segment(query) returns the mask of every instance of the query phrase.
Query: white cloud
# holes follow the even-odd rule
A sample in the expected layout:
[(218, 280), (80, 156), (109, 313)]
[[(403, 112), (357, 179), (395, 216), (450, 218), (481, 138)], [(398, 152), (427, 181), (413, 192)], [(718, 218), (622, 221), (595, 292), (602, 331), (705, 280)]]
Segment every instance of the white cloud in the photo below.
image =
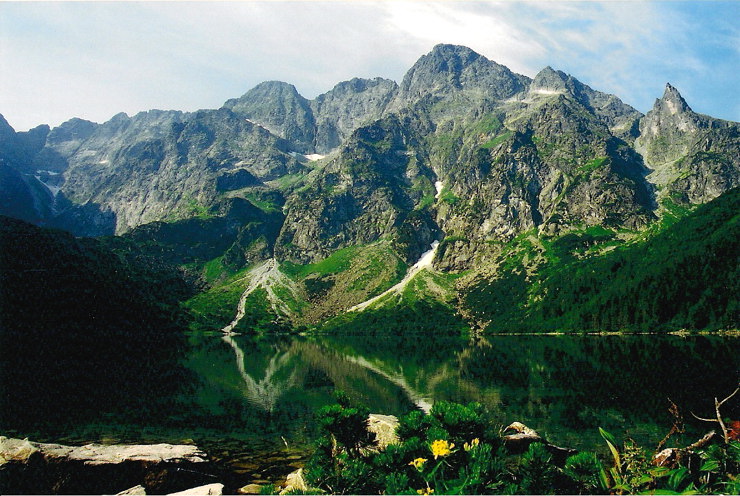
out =
[(669, 2), (421, 1), (282, 1), (217, 2), (9, 3), (0, 1), (0, 112), (20, 130), (42, 122), (57, 124), (75, 115), (101, 121), (120, 111), (131, 113), (152, 108), (196, 109), (217, 107), (264, 80), (277, 79), (292, 83), (309, 99), (352, 77), (387, 77), (398, 81), (414, 62), (438, 43), (463, 44), (515, 71), (531, 76), (547, 65), (568, 72), (596, 89), (616, 94), (645, 112), (668, 80), (696, 99), (711, 113), (716, 109), (736, 118), (737, 98), (729, 87), (737, 85), (739, 34), (732, 12), (739, 13), (740, 2), (703, 6)]
[(529, 36), (518, 26), (510, 20), (512, 4), (505, 2), (468, 3), (464, 2), (386, 2), (384, 5), (388, 13), (388, 31), (403, 32), (415, 41), (415, 45), (428, 48), (439, 43), (449, 43), (467, 46), (506, 66), (515, 71), (531, 73), (535, 68), (528, 62), (545, 51), (545, 47), (537, 40)]

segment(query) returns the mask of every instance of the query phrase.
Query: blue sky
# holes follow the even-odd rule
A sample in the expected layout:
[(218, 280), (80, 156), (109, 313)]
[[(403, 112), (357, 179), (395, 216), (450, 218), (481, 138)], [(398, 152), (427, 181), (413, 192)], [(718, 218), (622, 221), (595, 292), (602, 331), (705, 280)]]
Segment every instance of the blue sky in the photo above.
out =
[(239, 96), (263, 80), (281, 80), (294, 84), (303, 95), (310, 99), (353, 77), (384, 77), (400, 81), (411, 65), (437, 43), (462, 44), (531, 78), (547, 64), (572, 75), (597, 90), (615, 94), (644, 113), (648, 111), (669, 82), (677, 88), (695, 111), (726, 119), (740, 121), (740, 1), (565, 1), (360, 1), (271, 1), (225, 2), (0, 2), (0, 111), (17, 131), (45, 123), (55, 126), (75, 116), (103, 123), (121, 110), (131, 115), (152, 108), (186, 110), (220, 107), (227, 99)]

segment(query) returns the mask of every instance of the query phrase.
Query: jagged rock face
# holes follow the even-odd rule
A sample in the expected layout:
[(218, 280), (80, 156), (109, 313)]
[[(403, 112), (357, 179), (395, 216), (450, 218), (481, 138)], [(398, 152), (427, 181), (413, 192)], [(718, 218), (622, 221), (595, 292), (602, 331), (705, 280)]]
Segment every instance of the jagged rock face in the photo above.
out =
[[(449, 238), (439, 248), (437, 266), (462, 270), (481, 260), (498, 244), (527, 231), (554, 235), (578, 227), (601, 225), (639, 229), (654, 218), (655, 196), (669, 195), (682, 203), (702, 203), (739, 184), (740, 150), (737, 124), (695, 114), (671, 85), (646, 117), (613, 95), (598, 92), (566, 74), (547, 67), (530, 80), (464, 47), (439, 44), (408, 71), (400, 85), (385, 79), (352, 79), (313, 100), (304, 99), (290, 83), (265, 82), (219, 109), (191, 113), (152, 111), (129, 117), (122, 113), (101, 125), (75, 118), (55, 129), (42, 128), (18, 134), (0, 120), (0, 158), (15, 168), (2, 171), (0, 185), (22, 203), (37, 202), (22, 213), (85, 235), (123, 233), (147, 223), (208, 215), (229, 198), (255, 199), (257, 193), (280, 196), (273, 208), (283, 208), (284, 222), (277, 228), (272, 218), (269, 233), (262, 228), (229, 230), (234, 246), (225, 257), (236, 265), (270, 256), (302, 263), (319, 261), (338, 248), (388, 239), (401, 259), (411, 263), (436, 239)], [(300, 154), (330, 155), (320, 162), (310, 162)]]
[(395, 103), (396, 107), (403, 107), (427, 97), (439, 97), (458, 92), (464, 92), (472, 98), (496, 100), (504, 100), (524, 90), (530, 80), (524, 76), (515, 74), (505, 67), (487, 59), (466, 47), (447, 45), (438, 45), (428, 55), (422, 56), (416, 64), (405, 75), (399, 89), (399, 94)]
[(227, 101), (224, 106), (239, 115), (264, 127), (274, 134), (283, 138), (290, 142), (295, 151), (303, 153), (312, 153), (315, 136), (315, 120), (311, 109), (310, 102), (299, 94), (294, 86), (286, 83), (275, 81), (271, 81), (260, 84), (238, 99)]
[(625, 111), (611, 120), (593, 110), (592, 102), (600, 97), (593, 90), (548, 68), (535, 79), (526, 94), (500, 104), (491, 111), (481, 108), (467, 121), (456, 120), (453, 125), (440, 125), (432, 135), (429, 148), (432, 165), (448, 192), (437, 203), (437, 222), (452, 241), (441, 247), (438, 267), (461, 269), (471, 266), (472, 261), (486, 259), (491, 243), (505, 241), (533, 228), (551, 235), (577, 225), (611, 224), (634, 228), (642, 226), (650, 220), (651, 197), (642, 177), (644, 171), (639, 156), (632, 152), (628, 144), (610, 132), (615, 122), (621, 119), (634, 120), (636, 111), (627, 105), (611, 103), (611, 107)]
[(391, 100), (395, 96), (398, 86), (394, 81), (378, 78), (372, 80), (355, 78), (349, 81), (338, 84), (330, 91), (317, 97), (311, 104), (315, 117), (316, 129), (314, 149), (316, 153), (325, 154), (340, 146), (345, 139), (356, 129), (380, 118)]
[[(421, 198), (423, 188), (432, 189), (431, 171), (418, 169), (411, 138), (396, 117), (389, 117), (370, 126), (358, 129), (341, 151), (338, 157), (329, 163), (306, 190), (295, 194), (286, 204), (287, 216), (276, 249), (276, 257), (303, 263), (317, 261), (329, 255), (332, 251), (346, 246), (373, 242), (384, 236), (396, 234), (409, 219), (409, 213)], [(426, 250), (421, 247), (432, 242), (432, 238), (413, 244), (403, 258), (411, 258)]]
[(642, 152), (647, 166), (651, 171), (648, 180), (659, 188), (659, 193), (684, 203), (697, 204), (704, 203), (740, 184), (740, 129), (737, 123), (720, 120), (694, 113), (675, 87), (667, 84), (663, 97), (655, 102), (653, 109), (640, 121), (640, 136), (636, 144), (637, 149)]
[(49, 132), (49, 126), (40, 126), (24, 133), (17, 133), (0, 114), (0, 215), (5, 215), (36, 223), (41, 223), (50, 216), (52, 199), (45, 187), (33, 174), (27, 174), (35, 171), (28, 167), (34, 156), (43, 146), (44, 141)]
[[(68, 129), (52, 134), (54, 138), (37, 158), (36, 164), (42, 166), (43, 158), (54, 154), (63, 161), (64, 181), (61, 192), (67, 203), (61, 201), (58, 225), (65, 227), (80, 224), (80, 217), (91, 218), (92, 222), (75, 230), (78, 234), (91, 235), (121, 233), (148, 222), (185, 217), (214, 204), (217, 194), (260, 184), (298, 170), (301, 166), (288, 152), (287, 144), (261, 127), (249, 122), (226, 109), (185, 114), (178, 112), (149, 111), (130, 118), (120, 114), (108, 122), (95, 128), (87, 137)], [(89, 132), (89, 126), (83, 126), (82, 131)], [(78, 128), (80, 123), (73, 123), (72, 128)]]
[(293, 151), (308, 154), (314, 153), (325, 154), (338, 147), (354, 130), (379, 118), (396, 92), (397, 86), (395, 82), (380, 78), (371, 80), (355, 78), (338, 84), (330, 91), (319, 96), (315, 100), (310, 101), (299, 95), (295, 87), (286, 83), (272, 81), (260, 84), (238, 99), (226, 101), (225, 107), (246, 118), (255, 122), (288, 141)]
[(571, 76), (547, 67), (538, 73), (530, 85), (526, 96), (531, 100), (543, 96), (556, 95), (560, 94), (569, 95), (585, 107), (588, 112), (594, 115), (609, 128), (609, 132), (622, 139), (633, 141), (637, 134), (637, 124), (642, 114), (613, 95), (596, 91)]
[(33, 178), (22, 174), (14, 168), (0, 163), (0, 214), (34, 223), (42, 223), (50, 214), (51, 197), (45, 190), (43, 185)]

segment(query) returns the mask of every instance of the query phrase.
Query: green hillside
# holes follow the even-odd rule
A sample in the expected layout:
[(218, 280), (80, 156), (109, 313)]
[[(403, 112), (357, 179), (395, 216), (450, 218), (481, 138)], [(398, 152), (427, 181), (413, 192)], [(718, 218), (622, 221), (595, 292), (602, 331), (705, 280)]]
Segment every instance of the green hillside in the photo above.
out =
[[(461, 298), (462, 307), (489, 331), (591, 331), (712, 330), (736, 328), (738, 324), (738, 261), (740, 233), (740, 192), (737, 188), (700, 207), (646, 241), (627, 244), (598, 254), (598, 250), (614, 241), (615, 233), (603, 228), (544, 241), (539, 250), (539, 263), (532, 263), (514, 249), (508, 254), (513, 258), (500, 261), (500, 270), (491, 278), (478, 280), (469, 285)], [(589, 250), (597, 254), (586, 256)]]

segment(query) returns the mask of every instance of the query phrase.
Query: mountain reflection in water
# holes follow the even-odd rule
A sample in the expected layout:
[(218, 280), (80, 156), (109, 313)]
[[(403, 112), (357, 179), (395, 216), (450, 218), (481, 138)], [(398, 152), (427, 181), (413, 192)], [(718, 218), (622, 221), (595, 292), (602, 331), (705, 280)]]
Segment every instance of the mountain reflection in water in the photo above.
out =
[[(740, 338), (716, 336), (624, 335), (614, 336), (493, 336), (471, 339), (459, 335), (378, 333), (374, 335), (257, 336), (190, 333), (186, 354), (170, 360), (184, 371), (156, 380), (173, 382), (156, 399), (149, 394), (131, 394), (124, 403), (106, 402), (103, 389), (95, 411), (83, 417), (69, 408), (50, 418), (26, 418), (23, 425), (11, 418), (1, 418), (5, 434), (53, 442), (85, 442), (107, 440), (122, 442), (181, 442), (185, 439), (223, 452), (230, 457), (258, 457), (258, 453), (286, 449), (307, 453), (320, 431), (315, 415), (320, 407), (334, 402), (333, 393), (338, 389), (380, 414), (402, 415), (414, 409), (426, 410), (437, 401), (479, 402), (486, 406), (500, 426), (516, 421), (523, 422), (557, 444), (582, 449), (604, 448), (597, 427), (609, 430), (619, 437), (629, 436), (645, 446), (655, 446), (672, 426), (668, 398), (677, 404), (689, 426), (684, 436), (671, 438), (677, 444), (693, 441), (712, 426), (694, 420), (689, 411), (703, 417), (713, 417), (714, 396), (723, 397), (736, 387), (740, 366)], [(730, 418), (740, 418), (740, 401), (723, 406), (723, 413)], [(133, 384), (152, 381), (151, 375), (127, 378)]]
[[(416, 408), (428, 410), (435, 401), (479, 402), (485, 405), (502, 425), (518, 420), (536, 429), (557, 443), (586, 449), (601, 444), (598, 426), (633, 437), (639, 442), (656, 444), (670, 428), (671, 419), (667, 412), (669, 397), (689, 418), (688, 411), (711, 413), (714, 398), (735, 388), (740, 368), (740, 339), (711, 336), (622, 335), (618, 336), (493, 336), (471, 340), (457, 336), (337, 336), (290, 337), (274, 340), (244, 336), (223, 337), (229, 348), (207, 346), (208, 337), (199, 337), (193, 348), (200, 357), (190, 363), (203, 382), (194, 399), (194, 410), (207, 409), (216, 420), (235, 411), (246, 427), (263, 417), (265, 434), (279, 427), (282, 436), (312, 438), (315, 434), (314, 415), (317, 408), (332, 401), (332, 391), (340, 389), (375, 412), (399, 415)], [(697, 422), (687, 433), (687, 438), (707, 427)], [(738, 405), (730, 405), (727, 414), (737, 416)], [(225, 359), (223, 352), (231, 352), (231, 359)]]

